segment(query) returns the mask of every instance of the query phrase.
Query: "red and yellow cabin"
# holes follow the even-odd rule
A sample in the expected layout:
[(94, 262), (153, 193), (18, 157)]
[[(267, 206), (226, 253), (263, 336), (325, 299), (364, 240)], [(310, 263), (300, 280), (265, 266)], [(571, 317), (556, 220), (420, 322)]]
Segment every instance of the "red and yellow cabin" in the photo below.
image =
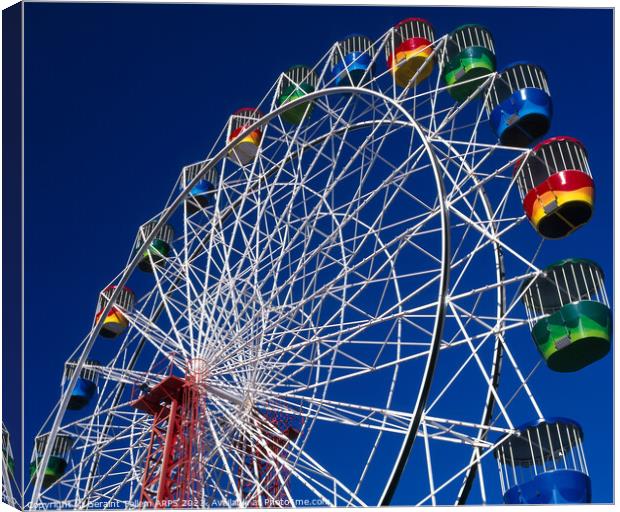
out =
[[(109, 311), (100, 330), (100, 335), (107, 338), (114, 338), (124, 331), (128, 325), (128, 321), (123, 311), (128, 312), (133, 309), (135, 302), (135, 293), (127, 287), (123, 287), (118, 296), (113, 307)], [(98, 321), (110, 298), (116, 289), (116, 285), (111, 285), (106, 288), (100, 293), (95, 321)]]
[(392, 39), (386, 46), (386, 53), (387, 65), (392, 73), (397, 84), (401, 87), (415, 86), (427, 78), (433, 72), (433, 62), (430, 58), (433, 50), (434, 34), (432, 25), (426, 20), (419, 18), (408, 18), (398, 23), (393, 29)]
[(586, 150), (582, 143), (573, 137), (560, 136), (548, 139), (538, 144), (524, 161), (520, 160), (515, 166), (515, 176), (523, 204), (524, 211), (535, 229), (545, 238), (554, 239), (565, 237), (573, 231), (588, 222), (592, 215), (594, 204), (594, 184), (588, 163)]
[[(229, 158), (239, 165), (246, 165), (252, 162), (255, 157), (262, 138), (262, 130), (256, 129), (239, 141), (229, 153)], [(241, 108), (232, 114), (229, 121), (229, 129), (228, 142), (233, 141), (241, 133), (262, 117), (262, 113), (257, 108)]]

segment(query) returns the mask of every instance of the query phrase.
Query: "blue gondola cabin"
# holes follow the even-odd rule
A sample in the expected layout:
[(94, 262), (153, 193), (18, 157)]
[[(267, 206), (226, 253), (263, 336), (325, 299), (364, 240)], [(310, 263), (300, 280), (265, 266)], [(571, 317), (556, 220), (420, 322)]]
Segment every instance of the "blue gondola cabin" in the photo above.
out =
[(565, 418), (551, 418), (544, 420), (536, 420), (520, 426), (517, 433), (508, 436), (494, 451), (498, 466), (504, 503), (512, 505), (588, 504), (592, 500), (591, 481), (588, 473), (583, 446), (583, 431), (576, 422)]
[(527, 147), (546, 134), (549, 130), (552, 116), (552, 102), (546, 75), (543, 69), (536, 65), (528, 63), (516, 63), (509, 66), (499, 73), (489, 88), (485, 101), (485, 106), (492, 129), (502, 145), (514, 147)]
[(188, 216), (203, 210), (213, 203), (214, 194), (219, 182), (219, 173), (215, 167), (204, 172), (207, 162), (200, 162), (198, 163), (189, 165), (184, 167), (182, 172), (181, 189), (184, 190), (200, 173), (201, 177), (195, 185), (191, 189), (185, 203)]
[[(70, 410), (81, 410), (89, 404), (97, 392), (97, 383), (100, 370), (100, 362), (93, 360), (87, 360), (82, 369), (73, 389), (72, 390), (67, 408)], [(69, 385), (71, 379), (74, 373), (76, 365), (76, 361), (70, 361), (65, 364), (63, 376), (63, 388)]]
[(336, 43), (330, 59), (331, 71), (334, 86), (358, 86), (370, 80), (374, 55), (374, 49), (372, 40), (366, 36), (354, 34), (347, 37), (343, 40)]

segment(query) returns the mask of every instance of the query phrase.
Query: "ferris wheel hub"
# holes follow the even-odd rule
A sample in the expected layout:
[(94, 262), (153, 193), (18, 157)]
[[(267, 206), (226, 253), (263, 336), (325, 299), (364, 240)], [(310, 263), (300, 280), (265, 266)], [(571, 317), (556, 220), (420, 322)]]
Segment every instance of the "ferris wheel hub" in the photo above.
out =
[(209, 364), (206, 359), (199, 357), (190, 360), (188, 364), (188, 376), (194, 383), (199, 384), (204, 383), (208, 377), (209, 371)]

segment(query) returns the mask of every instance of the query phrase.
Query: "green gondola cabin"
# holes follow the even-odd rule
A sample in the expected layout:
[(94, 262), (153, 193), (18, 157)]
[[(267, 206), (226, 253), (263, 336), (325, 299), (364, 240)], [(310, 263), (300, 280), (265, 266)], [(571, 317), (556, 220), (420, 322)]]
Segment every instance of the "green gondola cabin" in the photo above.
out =
[(429, 77), (434, 67), (432, 56), (433, 52), (434, 32), (432, 25), (426, 20), (419, 18), (409, 18), (403, 20), (393, 27), (391, 36), (385, 47), (385, 54), (388, 67), (397, 85), (403, 88), (418, 85)]
[[(155, 267), (164, 268), (171, 251), (171, 245), (174, 238), (174, 229), (169, 224), (165, 224), (158, 228), (153, 238), (146, 249), (143, 249), (142, 256), (138, 264), (138, 268), (145, 272), (152, 273)], [(157, 221), (150, 221), (140, 227), (138, 233), (135, 244), (136, 250), (140, 250), (146, 240), (153, 232), (156, 229)]]
[[(109, 338), (114, 338), (123, 332), (128, 326), (128, 320), (124, 313), (132, 311), (135, 303), (135, 294), (128, 287), (123, 287), (119, 294), (115, 303), (109, 311), (106, 317), (99, 333), (102, 337)], [(100, 317), (108, 303), (109, 300), (117, 287), (114, 285), (110, 285), (101, 292), (99, 297), (97, 310), (94, 321), (98, 322)]]
[(562, 136), (550, 138), (538, 144), (526, 158), (515, 165), (515, 177), (525, 213), (536, 231), (545, 238), (556, 239), (564, 237), (588, 222), (592, 215), (594, 206), (594, 184), (588, 162), (586, 149), (580, 141), (571, 137)]
[[(51, 451), (50, 456), (44, 471), (42, 487), (47, 488), (60, 479), (65, 473), (68, 463), (69, 458), (74, 442), (74, 438), (66, 434), (59, 433), (56, 437)], [(35, 479), (39, 468), (39, 464), (42, 458), (47, 444), (48, 434), (39, 435), (35, 440), (35, 448), (29, 470), (31, 480)]]
[(442, 77), (448, 88), (450, 95), (458, 102), (463, 102), (475, 93), (484, 84), (484, 78), (496, 70), (496, 60), (493, 39), (491, 33), (485, 28), (479, 25), (469, 24), (459, 27), (449, 34), (446, 40), (445, 50), (442, 54)]
[[(318, 75), (310, 68), (303, 65), (296, 65), (287, 70), (280, 78), (277, 95), (277, 101), (279, 106), (289, 103), (315, 91), (318, 85)], [(300, 125), (305, 119), (310, 117), (313, 109), (313, 102), (303, 102), (282, 113), (281, 117), (287, 122), (294, 125)]]
[(522, 295), (534, 343), (550, 369), (560, 372), (570, 372), (579, 370), (605, 356), (610, 351), (612, 328), (612, 319), (607, 296), (604, 286), (604, 275), (600, 267), (592, 260), (572, 258), (559, 261), (549, 266), (539, 275), (522, 283)]
[[(8, 431), (2, 422), (2, 450), (3, 460), (6, 465), (9, 476), (13, 477), (15, 470), (15, 462), (12, 451), (10, 443), (10, 439)], [(7, 481), (3, 485), (9, 485)]]

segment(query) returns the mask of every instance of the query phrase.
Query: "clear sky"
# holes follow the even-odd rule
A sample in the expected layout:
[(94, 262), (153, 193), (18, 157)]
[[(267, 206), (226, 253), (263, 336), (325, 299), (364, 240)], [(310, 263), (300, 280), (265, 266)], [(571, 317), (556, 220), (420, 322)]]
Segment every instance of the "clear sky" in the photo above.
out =
[[(59, 396), (60, 379), (64, 361), (91, 326), (98, 292), (123, 266), (139, 225), (162, 207), (183, 165), (203, 159), (232, 111), (257, 102), (283, 70), (296, 63), (314, 63), (334, 41), (354, 31), (375, 38), (404, 17), (417, 16), (430, 20), (439, 36), (464, 23), (482, 23), (494, 34), (499, 67), (523, 58), (537, 63), (547, 70), (555, 109), (550, 135), (572, 135), (581, 139), (588, 149), (597, 189), (596, 213), (588, 226), (565, 239), (545, 245), (545, 262), (571, 256), (591, 257), (604, 268), (610, 296), (612, 289), (612, 10), (334, 7), (269, 7), (178, 5), (80, 5), (28, 3), (26, 7), (25, 169), (26, 255), (25, 259), (26, 367), (25, 446), (28, 461), (32, 439)], [(572, 417), (584, 426), (586, 451), (593, 480), (594, 502), (609, 502), (612, 498), (612, 356), (576, 374), (552, 375), (536, 391), (548, 414)]]

